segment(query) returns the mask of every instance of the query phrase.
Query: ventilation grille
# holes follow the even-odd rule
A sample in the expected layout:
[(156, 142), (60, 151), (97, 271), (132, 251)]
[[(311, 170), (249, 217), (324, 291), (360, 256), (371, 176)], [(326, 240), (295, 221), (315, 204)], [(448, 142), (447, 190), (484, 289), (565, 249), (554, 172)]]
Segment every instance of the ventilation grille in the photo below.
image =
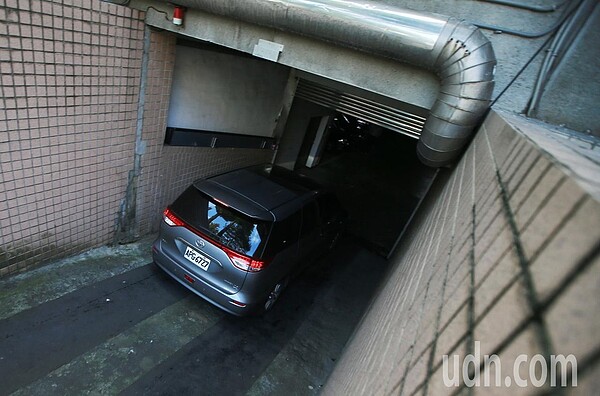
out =
[(296, 92), (296, 96), (306, 100), (326, 107), (400, 133), (414, 138), (419, 139), (422, 130), (426, 120), (425, 117), (407, 112), (364, 98), (332, 89), (306, 80), (300, 79)]

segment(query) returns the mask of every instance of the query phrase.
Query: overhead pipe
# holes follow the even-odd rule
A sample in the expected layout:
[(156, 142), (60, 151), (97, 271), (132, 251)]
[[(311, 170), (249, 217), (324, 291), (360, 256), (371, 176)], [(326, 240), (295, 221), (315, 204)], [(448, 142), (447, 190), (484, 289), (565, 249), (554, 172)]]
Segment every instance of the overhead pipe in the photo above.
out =
[(307, 36), (373, 54), (390, 58), (432, 71), (441, 79), (441, 88), (425, 124), (417, 148), (417, 154), (424, 163), (433, 167), (448, 166), (459, 156), (489, 105), (494, 86), (495, 56), (490, 42), (477, 27), (457, 19), (436, 14), (408, 10), (365, 1), (321, 0), (256, 0), (252, 1), (226, 0), (176, 0), (178, 5), (251, 23)]
[(592, 13), (594, 8), (597, 4), (597, 0), (580, 0), (574, 7), (571, 13), (568, 14), (569, 19), (564, 21), (564, 23), (557, 31), (548, 49), (540, 70), (530, 99), (525, 110), (525, 114), (529, 117), (533, 117), (537, 114), (538, 107), (544, 92), (545, 88), (557, 66), (562, 60), (566, 52), (571, 46), (577, 35)]
[[(540, 38), (555, 32), (556, 30), (560, 28), (571, 15), (578, 6), (580, 2), (571, 1), (557, 20), (548, 28), (540, 32), (525, 32), (518, 30), (503, 27), (496, 25), (487, 24), (478, 22), (470, 22), (474, 25), (482, 29), (491, 30), (497, 33), (507, 34), (529, 39), (533, 39)], [(562, 4), (568, 3), (566, 2)]]

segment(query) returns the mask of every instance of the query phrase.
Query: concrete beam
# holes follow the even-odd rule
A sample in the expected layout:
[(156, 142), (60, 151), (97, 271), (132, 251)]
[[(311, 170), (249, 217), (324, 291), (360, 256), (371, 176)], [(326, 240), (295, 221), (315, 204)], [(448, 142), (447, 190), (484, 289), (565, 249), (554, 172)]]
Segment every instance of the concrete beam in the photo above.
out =
[(426, 109), (430, 109), (439, 91), (439, 83), (436, 76), (430, 72), (389, 59), (383, 58), (358, 51), (339, 47), (325, 42), (305, 37), (202, 12), (198, 10), (187, 10), (183, 27), (174, 26), (168, 18), (173, 9), (165, 3), (152, 1), (134, 1), (130, 3), (132, 7), (147, 11), (146, 22), (150, 26), (170, 31), (188, 37), (206, 41), (251, 54), (260, 39), (282, 44), (283, 48), (276, 62), (304, 72), (323, 77)]

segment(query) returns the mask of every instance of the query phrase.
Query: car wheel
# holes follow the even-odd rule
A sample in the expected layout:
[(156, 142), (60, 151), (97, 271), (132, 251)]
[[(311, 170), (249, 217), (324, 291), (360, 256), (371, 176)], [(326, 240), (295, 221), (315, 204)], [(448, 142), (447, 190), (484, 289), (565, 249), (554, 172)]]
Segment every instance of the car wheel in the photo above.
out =
[(288, 282), (288, 278), (286, 277), (275, 285), (269, 294), (266, 301), (264, 305), (264, 311), (266, 312), (272, 309), (275, 304), (279, 298), (282, 292), (286, 287)]

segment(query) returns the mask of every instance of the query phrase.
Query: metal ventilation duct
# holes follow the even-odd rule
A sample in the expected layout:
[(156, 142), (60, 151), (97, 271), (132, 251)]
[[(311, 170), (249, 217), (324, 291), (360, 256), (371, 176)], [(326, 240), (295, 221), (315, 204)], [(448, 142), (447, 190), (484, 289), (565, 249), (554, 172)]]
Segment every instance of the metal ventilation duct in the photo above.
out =
[(456, 159), (469, 139), (489, 104), (494, 85), (493, 78), (496, 61), (491, 44), (483, 34), (474, 26), (456, 19), (435, 14), (407, 10), (364, 1), (330, 0), (256, 0), (250, 1), (228, 0), (177, 0), (177, 4), (223, 16), (303, 35), (374, 54), (391, 58), (433, 71), (441, 79), (441, 89), (426, 121), (417, 149), (418, 155), (425, 164), (435, 167), (447, 165)]

